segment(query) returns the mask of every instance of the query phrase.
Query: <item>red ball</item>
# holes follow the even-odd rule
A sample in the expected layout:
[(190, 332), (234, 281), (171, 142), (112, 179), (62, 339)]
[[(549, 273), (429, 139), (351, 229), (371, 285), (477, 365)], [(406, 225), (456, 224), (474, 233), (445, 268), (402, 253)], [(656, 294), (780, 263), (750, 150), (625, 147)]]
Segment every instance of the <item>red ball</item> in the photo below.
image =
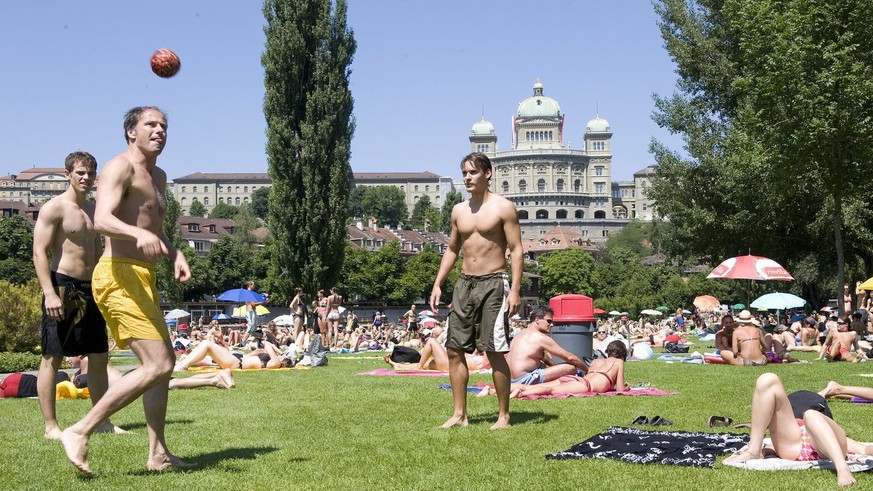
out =
[(154, 73), (160, 77), (165, 78), (171, 77), (177, 74), (180, 68), (181, 64), (180, 60), (177, 54), (169, 49), (163, 48), (156, 51), (151, 58), (151, 68)]

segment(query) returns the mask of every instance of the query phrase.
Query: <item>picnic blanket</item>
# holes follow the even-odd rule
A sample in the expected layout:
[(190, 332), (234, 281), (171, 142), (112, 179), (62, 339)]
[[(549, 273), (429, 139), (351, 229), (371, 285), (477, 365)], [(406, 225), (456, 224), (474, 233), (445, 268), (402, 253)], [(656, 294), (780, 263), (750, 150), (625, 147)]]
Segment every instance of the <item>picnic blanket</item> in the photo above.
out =
[(610, 458), (635, 463), (648, 464), (652, 463), (683, 466), (713, 467), (716, 456), (741, 449), (748, 441), (748, 435), (728, 433), (712, 433), (671, 431), (654, 431), (620, 427), (609, 427), (605, 432), (594, 436), (564, 451), (546, 455), (546, 459), (562, 460), (580, 458)]
[[(598, 393), (592, 392), (576, 394), (541, 395), (519, 396), (518, 400), (528, 400), (554, 398), (561, 399), (572, 397), (588, 397), (601, 395), (606, 396), (624, 395), (627, 396), (641, 396), (646, 395), (653, 396), (670, 395), (679, 394), (676, 392), (668, 392), (655, 388), (648, 387), (646, 388), (637, 388), (624, 392), (620, 392), (612, 391), (604, 393)], [(483, 388), (488, 386), (488, 384), (481, 384), (474, 386), (467, 386), (467, 393), (479, 393)], [(438, 384), (438, 387), (442, 389), (451, 390), (451, 384)]]
[[(269, 369), (270, 368), (244, 369), (237, 369), (239, 368), (230, 369), (234, 372), (243, 372), (266, 371), (280, 371), (303, 370), (308, 370), (312, 368), (308, 366), (297, 366), (293, 367), (285, 367)], [(190, 366), (187, 371), (194, 373), (210, 373), (223, 370), (220, 366)]]
[[(824, 459), (813, 461), (806, 461), (800, 462), (771, 457), (759, 459), (749, 460), (745, 462), (733, 464), (724, 464), (730, 466), (750, 470), (801, 470), (812, 469), (835, 470), (832, 461)], [(852, 472), (863, 472), (873, 470), (873, 457), (863, 455), (849, 454), (847, 458), (847, 462)], [(771, 439), (765, 437), (764, 444), (771, 444)], [(865, 443), (867, 446), (871, 443)]]
[[(408, 371), (405, 370), (399, 371), (391, 369), (382, 369), (377, 369), (365, 372), (358, 373), (355, 375), (362, 376), (368, 375), (377, 376), (420, 376), (443, 377), (449, 376), (449, 371), (414, 370)], [(478, 371), (471, 371), (470, 374), (489, 373), (491, 371), (483, 370)]]

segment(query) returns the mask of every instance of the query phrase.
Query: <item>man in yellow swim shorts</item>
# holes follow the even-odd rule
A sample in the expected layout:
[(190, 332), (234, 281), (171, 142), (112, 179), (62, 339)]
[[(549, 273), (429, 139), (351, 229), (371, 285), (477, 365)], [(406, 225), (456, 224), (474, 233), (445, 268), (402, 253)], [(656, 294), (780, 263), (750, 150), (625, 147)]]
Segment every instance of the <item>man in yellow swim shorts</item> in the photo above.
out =
[(127, 150), (106, 163), (99, 179), (94, 220), (95, 228), (107, 237), (104, 252), (93, 272), (92, 285), (95, 300), (119, 347), (130, 347), (142, 364), (110, 387), (104, 396), (81, 420), (61, 433), (61, 440), (67, 457), (83, 474), (90, 475), (91, 471), (87, 459), (89, 437), (104, 420), (142, 395), (149, 438), (148, 470), (160, 471), (171, 467), (182, 468), (191, 466), (168, 452), (164, 434), (169, 383), (175, 362), (167, 327), (159, 307), (154, 265), (162, 255), (171, 258), (176, 280), (183, 282), (191, 278), (190, 268), (182, 252), (176, 249), (161, 230), (166, 208), (166, 173), (155, 164), (166, 143), (167, 121), (165, 114), (157, 107), (136, 107), (126, 113), (124, 123)]

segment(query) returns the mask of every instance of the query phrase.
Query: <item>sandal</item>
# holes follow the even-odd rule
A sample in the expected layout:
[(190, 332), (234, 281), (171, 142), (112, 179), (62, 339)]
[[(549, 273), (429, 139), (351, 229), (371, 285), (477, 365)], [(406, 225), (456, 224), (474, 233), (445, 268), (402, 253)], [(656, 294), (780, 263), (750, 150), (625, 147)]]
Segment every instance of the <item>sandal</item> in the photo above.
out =
[(651, 423), (650, 422), (649, 418), (643, 415), (641, 415), (637, 417), (637, 418), (633, 420), (631, 424), (634, 425), (648, 425)]
[(673, 425), (673, 422), (669, 420), (663, 418), (663, 417), (657, 415), (650, 419), (648, 424), (651, 426), (664, 426)]
[(730, 417), (726, 416), (719, 416), (713, 415), (708, 418), (707, 424), (709, 428), (716, 427), (725, 427), (733, 425), (733, 421)]

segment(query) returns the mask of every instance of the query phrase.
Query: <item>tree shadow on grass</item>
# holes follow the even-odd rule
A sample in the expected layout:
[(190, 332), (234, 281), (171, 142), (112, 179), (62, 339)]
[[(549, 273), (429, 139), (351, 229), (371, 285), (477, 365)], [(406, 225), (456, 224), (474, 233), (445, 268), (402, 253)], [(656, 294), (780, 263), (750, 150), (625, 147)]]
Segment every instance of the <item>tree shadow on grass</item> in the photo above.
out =
[[(557, 419), (558, 415), (545, 413), (538, 411), (521, 411), (515, 410), (511, 412), (511, 417), (510, 421), (511, 425), (534, 424), (546, 423)], [(479, 415), (468, 418), (469, 424), (486, 423), (494, 423), (498, 415), (497, 411), (489, 414)]]
[[(185, 456), (183, 459), (187, 462), (195, 463), (197, 466), (190, 469), (173, 469), (164, 472), (183, 472), (187, 473), (201, 471), (217, 467), (228, 460), (253, 460), (261, 455), (277, 451), (278, 447), (250, 447), (246, 448), (227, 448), (214, 452)], [(129, 475), (142, 476), (152, 475), (156, 472), (145, 470), (142, 470), (129, 473)], [(292, 462), (302, 462), (310, 459), (299, 457), (288, 459)], [(233, 466), (229, 466), (225, 471), (232, 472), (240, 472), (241, 470)]]

